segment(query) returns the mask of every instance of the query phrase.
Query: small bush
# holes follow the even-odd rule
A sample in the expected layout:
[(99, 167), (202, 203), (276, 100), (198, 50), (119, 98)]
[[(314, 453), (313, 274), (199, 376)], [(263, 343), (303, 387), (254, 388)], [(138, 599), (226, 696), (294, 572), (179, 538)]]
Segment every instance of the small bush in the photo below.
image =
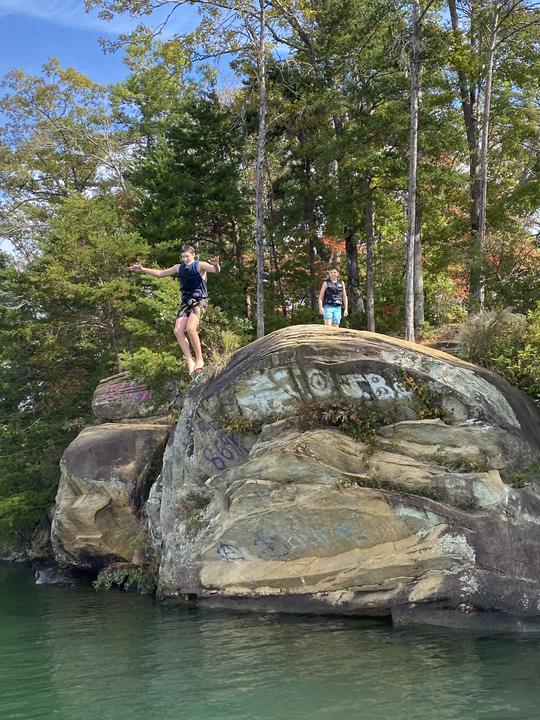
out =
[(411, 407), (419, 420), (426, 419), (440, 419), (447, 423), (451, 420), (451, 414), (442, 405), (442, 396), (432, 388), (428, 382), (419, 382), (408, 375), (402, 378), (402, 384), (413, 392)]
[(129, 563), (114, 563), (101, 570), (93, 584), (95, 590), (111, 590), (114, 586), (127, 592), (130, 588), (134, 588), (141, 592), (150, 592), (154, 590), (157, 584), (157, 579), (154, 573), (140, 566), (133, 565)]
[(540, 463), (534, 463), (526, 467), (512, 473), (509, 477), (505, 479), (506, 484), (518, 489), (523, 488), (534, 479), (540, 479)]
[(182, 510), (186, 513), (190, 513), (196, 511), (204, 509), (208, 505), (210, 501), (208, 497), (202, 493), (192, 492), (187, 494), (182, 498), (181, 503)]
[(375, 476), (369, 477), (358, 477), (344, 476), (337, 481), (338, 486), (343, 487), (358, 487), (382, 490), (385, 491), (403, 493), (427, 498), (439, 502), (444, 502), (444, 496), (439, 489), (429, 485), (420, 486), (418, 485), (410, 485), (406, 483), (383, 480)]
[(509, 381), (533, 397), (536, 401), (540, 401), (540, 305), (536, 310), (529, 312), (526, 316), (512, 313), (509, 309), (498, 312), (489, 312), (471, 317), (461, 330), (459, 340), (463, 355), (472, 361), (501, 374)]
[(172, 383), (182, 387), (188, 386), (189, 378), (185, 364), (180, 358), (169, 352), (155, 352), (146, 347), (142, 347), (133, 352), (124, 352), (121, 357), (122, 367), (127, 373), (129, 378), (142, 383), (156, 393), (163, 392), (164, 387)]
[(322, 403), (315, 403), (298, 406), (297, 411), (300, 429), (312, 429), (318, 427), (335, 427), (346, 434), (369, 445), (374, 445), (376, 433), (378, 428), (391, 422), (391, 418), (386, 412), (368, 409), (364, 406), (350, 401), (336, 400)]
[(203, 512), (209, 504), (210, 500), (205, 494), (197, 492), (191, 492), (184, 496), (181, 501), (181, 508), (185, 516), (185, 531), (188, 538), (192, 538), (196, 536), (199, 531), (204, 527), (203, 516)]
[(257, 425), (247, 418), (240, 416), (230, 416), (224, 419), (221, 423), (221, 427), (231, 433), (243, 435), (258, 432), (260, 429), (260, 423)]

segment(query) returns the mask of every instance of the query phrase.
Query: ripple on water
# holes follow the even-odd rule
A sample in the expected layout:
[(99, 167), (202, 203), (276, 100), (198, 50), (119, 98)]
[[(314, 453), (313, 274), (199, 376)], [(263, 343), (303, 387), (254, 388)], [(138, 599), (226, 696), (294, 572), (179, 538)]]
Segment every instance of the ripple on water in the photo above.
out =
[(538, 636), (499, 635), (397, 628), (384, 621), (232, 613), (208, 610), (167, 608), (153, 602), (151, 598), (121, 593), (96, 593), (90, 588), (68, 589), (34, 585), (33, 578), (22, 569), (0, 565), (0, 720), (265, 720), (505, 720), (537, 720), (540, 694), (537, 683), (540, 667)]

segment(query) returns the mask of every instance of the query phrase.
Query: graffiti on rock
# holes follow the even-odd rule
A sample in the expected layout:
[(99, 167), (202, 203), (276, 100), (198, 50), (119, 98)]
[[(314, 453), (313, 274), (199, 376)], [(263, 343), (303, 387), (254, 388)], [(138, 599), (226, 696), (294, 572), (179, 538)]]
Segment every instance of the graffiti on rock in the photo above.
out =
[(206, 461), (213, 466), (216, 471), (222, 471), (239, 460), (245, 459), (250, 452), (244, 447), (239, 439), (232, 433), (223, 428), (215, 421), (208, 421), (200, 419), (197, 424), (197, 428), (207, 441), (202, 450), (203, 455)]
[(270, 414), (285, 411), (293, 404), (306, 401), (310, 396), (314, 399), (325, 399), (339, 397), (368, 401), (402, 400), (412, 397), (412, 391), (401, 383), (375, 372), (335, 374), (318, 367), (305, 368), (270, 369), (254, 374), (243, 382), (243, 387), (236, 390), (236, 400), (247, 417), (264, 413)]
[(144, 386), (128, 381), (123, 382), (107, 384), (105, 388), (97, 391), (94, 400), (95, 404), (104, 404), (112, 402), (118, 402), (138, 404), (149, 401), (152, 396), (152, 392)]
[(254, 536), (254, 545), (260, 548), (272, 556), (279, 559), (288, 555), (290, 551), (290, 547), (277, 536), (265, 536), (258, 533)]
[(245, 560), (245, 556), (236, 544), (220, 542), (217, 548), (217, 553), (226, 561)]

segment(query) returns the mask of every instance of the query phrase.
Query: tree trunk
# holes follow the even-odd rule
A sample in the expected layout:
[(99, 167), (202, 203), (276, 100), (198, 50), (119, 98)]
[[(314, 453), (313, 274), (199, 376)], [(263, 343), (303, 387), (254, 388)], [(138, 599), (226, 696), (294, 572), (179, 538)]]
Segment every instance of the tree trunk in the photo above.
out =
[(355, 230), (350, 227), (345, 227), (345, 245), (347, 265), (347, 290), (349, 302), (349, 313), (351, 314), (358, 311), (362, 306), (359, 277), (358, 263), (357, 239)]
[(366, 300), (367, 330), (371, 332), (375, 332), (374, 282), (375, 277), (374, 264), (374, 244), (375, 240), (373, 202), (373, 193), (370, 182), (371, 178), (366, 175), (365, 182), (365, 226), (366, 248)]
[(415, 339), (414, 322), (414, 250), (416, 231), (416, 204), (417, 170), (418, 122), (418, 117), (420, 97), (420, 15), (419, 0), (412, 0), (411, 37), (410, 90), (410, 140), (409, 163), (408, 206), (408, 224), (406, 246), (405, 299), (405, 339), (414, 343)]
[(311, 310), (314, 316), (317, 316), (318, 306), (318, 287), (317, 289), (318, 280), (315, 267), (316, 261), (316, 250), (313, 235), (310, 227), (308, 230), (308, 243), (309, 265), (309, 278), (310, 304)]
[(264, 336), (264, 207), (264, 165), (266, 130), (266, 69), (265, 46), (265, 0), (259, 0), (259, 29), (258, 66), (259, 112), (259, 121), (256, 166), (256, 228), (257, 274), (256, 286), (257, 338)]
[(423, 272), (422, 244), (421, 235), (421, 207), (417, 197), (416, 212), (416, 227), (414, 247), (414, 321), (415, 331), (419, 332), (424, 322), (424, 295)]
[[(481, 272), (476, 258), (477, 254), (476, 244), (479, 233), (480, 192), (479, 149), (477, 114), (477, 98), (478, 94), (476, 86), (470, 83), (464, 70), (458, 68), (457, 73), (460, 98), (467, 140), (469, 156), (469, 176), (471, 204), (470, 209), (471, 255), (469, 259), (469, 277), (470, 297), (474, 304), (479, 305)], [(456, 0), (448, 0), (448, 6), (453, 30), (457, 35), (460, 31)], [(474, 18), (471, 14), (471, 28), (470, 33), (472, 45)], [(471, 11), (474, 11), (474, 6), (471, 6)]]
[[(287, 310), (284, 293), (275, 240), (274, 230), (275, 224), (275, 212), (274, 208), (272, 184), (270, 180), (268, 184), (269, 225), (269, 232), (268, 236), (270, 252), (271, 269), (273, 272), (276, 282), (282, 315), (287, 318)], [(267, 168), (268, 176), (269, 172)]]
[(485, 298), (485, 245), (486, 223), (487, 186), (489, 133), (490, 121), (490, 114), (493, 80), (493, 73), (497, 40), (498, 27), (501, 4), (497, 1), (493, 3), (490, 30), (484, 94), (482, 130), (479, 163), (479, 175), (480, 185), (479, 196), (478, 229), (476, 245), (477, 263), (479, 270), (479, 281), (477, 291), (477, 299), (480, 312), (484, 312)]
[(307, 245), (307, 249), (309, 273), (309, 287), (310, 307), (314, 316), (317, 316), (318, 304), (318, 280), (316, 272), (316, 252), (315, 241), (316, 235), (314, 229), (315, 225), (314, 212), (314, 200), (311, 190), (311, 161), (307, 158), (303, 160), (303, 168), (306, 191), (306, 197), (304, 202), (303, 215), (303, 223)]
[(233, 225), (233, 230), (235, 241), (235, 249), (236, 263), (239, 279), (243, 289), (244, 297), (244, 310), (246, 318), (250, 319), (252, 314), (251, 299), (249, 292), (250, 284), (245, 272), (245, 267), (243, 249), (238, 223), (234, 220)]

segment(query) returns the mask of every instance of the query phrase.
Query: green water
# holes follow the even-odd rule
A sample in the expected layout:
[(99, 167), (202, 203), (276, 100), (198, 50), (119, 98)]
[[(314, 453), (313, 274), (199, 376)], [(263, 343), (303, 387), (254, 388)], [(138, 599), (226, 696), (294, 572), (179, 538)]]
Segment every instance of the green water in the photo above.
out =
[(119, 593), (97, 593), (87, 588), (68, 589), (34, 585), (33, 577), (22, 569), (0, 565), (0, 720), (38, 719), (73, 720), (324, 720), (475, 720), (535, 720), (540, 717), (540, 638), (536, 636), (502, 635), (496, 636), (447, 631), (399, 629), (381, 621), (246, 614), (161, 607), (148, 597)]

